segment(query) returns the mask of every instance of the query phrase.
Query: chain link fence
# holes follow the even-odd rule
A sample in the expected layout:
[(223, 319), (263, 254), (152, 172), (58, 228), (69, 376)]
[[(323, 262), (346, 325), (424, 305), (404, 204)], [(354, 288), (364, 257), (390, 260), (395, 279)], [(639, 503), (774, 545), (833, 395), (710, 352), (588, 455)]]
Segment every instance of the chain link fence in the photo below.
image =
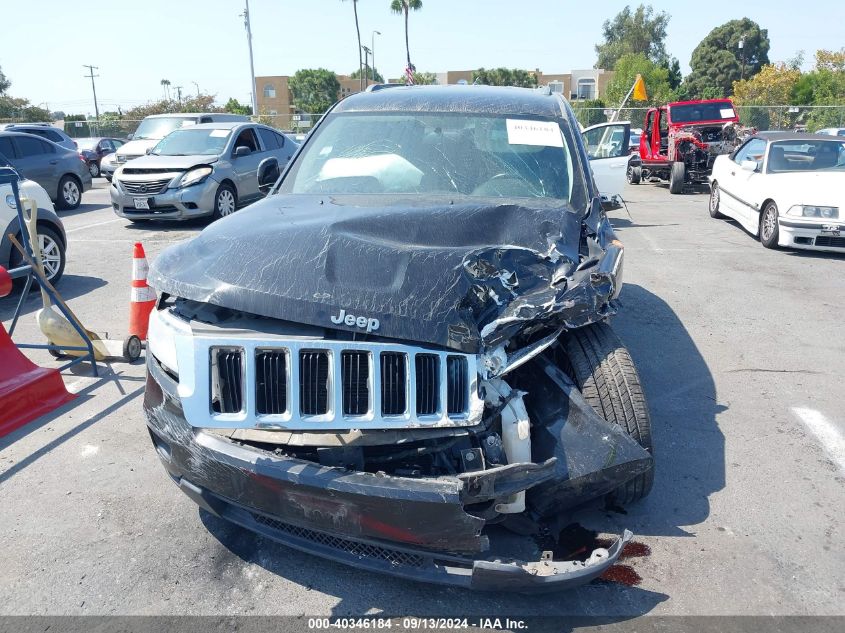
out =
[[(767, 130), (790, 131), (806, 131), (813, 132), (819, 129), (834, 127), (845, 127), (845, 105), (797, 106), (744, 105), (735, 107), (742, 125), (755, 128), (759, 131)], [(609, 121), (615, 111), (607, 108), (581, 107), (576, 102), (572, 105), (580, 124), (585, 127)], [(642, 128), (648, 108), (636, 107), (621, 110), (616, 120), (631, 121), (633, 128)]]

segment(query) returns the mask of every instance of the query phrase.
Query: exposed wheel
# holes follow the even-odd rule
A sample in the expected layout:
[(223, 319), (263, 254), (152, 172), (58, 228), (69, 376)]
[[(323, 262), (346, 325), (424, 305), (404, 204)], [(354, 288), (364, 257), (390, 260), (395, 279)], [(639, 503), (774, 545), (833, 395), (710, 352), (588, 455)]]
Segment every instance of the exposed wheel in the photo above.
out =
[(642, 178), (642, 166), (633, 166), (629, 164), (627, 168), (626, 177), (629, 184), (635, 185), (640, 183)]
[(213, 216), (215, 220), (233, 214), (236, 210), (237, 206), (237, 202), (235, 190), (229, 184), (221, 184), (216, 192), (214, 200), (214, 209)]
[(89, 172), (93, 178), (100, 176), (100, 168), (98, 162), (93, 161), (88, 164)]
[[(653, 454), (649, 411), (637, 372), (629, 353), (608, 324), (600, 323), (571, 331), (560, 342), (565, 358), (561, 360), (561, 367), (572, 379), (580, 389), (585, 399), (603, 418), (619, 426), (649, 452)], [(609, 494), (609, 501), (623, 505), (639, 500), (648, 495), (653, 485), (654, 473), (653, 468), (633, 479)]]
[(71, 175), (64, 175), (59, 182), (58, 190), (57, 205), (62, 209), (71, 210), (79, 207), (81, 200), (82, 190), (81, 185), (78, 179)]
[[(38, 226), (37, 230), (42, 262), (45, 276), (50, 283), (55, 286), (62, 277), (66, 262), (66, 257), (64, 244), (55, 230), (46, 226)], [(11, 269), (23, 265), (23, 259), (17, 249), (13, 249), (10, 263)]]
[(779, 230), (778, 219), (778, 210), (775, 202), (769, 202), (764, 208), (760, 216), (759, 236), (761, 244), (766, 248), (775, 249), (778, 247)]
[(725, 216), (719, 212), (720, 198), (720, 190), (717, 182), (714, 181), (711, 185), (711, 189), (709, 203), (709, 212), (711, 217), (717, 219), (723, 219)]
[(671, 166), (669, 182), (669, 189), (671, 194), (679, 194), (683, 192), (684, 188), (685, 168), (685, 163), (678, 161), (674, 161)]
[(132, 362), (141, 357), (142, 345), (140, 338), (135, 335), (131, 335), (124, 340), (122, 353), (124, 358), (127, 362)]

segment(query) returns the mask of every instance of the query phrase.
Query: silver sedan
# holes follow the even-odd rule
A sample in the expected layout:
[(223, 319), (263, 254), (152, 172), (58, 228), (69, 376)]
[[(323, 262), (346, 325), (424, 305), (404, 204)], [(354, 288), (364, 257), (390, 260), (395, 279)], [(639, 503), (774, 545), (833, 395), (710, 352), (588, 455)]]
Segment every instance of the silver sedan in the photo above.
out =
[(249, 122), (219, 122), (184, 127), (171, 132), (144, 156), (128, 162), (117, 169), (112, 179), (111, 198), (115, 213), (132, 221), (152, 219), (185, 219), (211, 215), (216, 219), (230, 214), (263, 196), (259, 189), (257, 173), (259, 164), (266, 159), (275, 159), (280, 169), (288, 162), (298, 147), (296, 143), (271, 127)]

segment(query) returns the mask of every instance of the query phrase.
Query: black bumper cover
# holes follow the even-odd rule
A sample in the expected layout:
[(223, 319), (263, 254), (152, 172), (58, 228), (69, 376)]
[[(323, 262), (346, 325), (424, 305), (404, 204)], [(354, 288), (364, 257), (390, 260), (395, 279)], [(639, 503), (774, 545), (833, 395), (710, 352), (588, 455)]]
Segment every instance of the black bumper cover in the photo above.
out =
[[(490, 554), (489, 537), (480, 533), (486, 522), (463, 511), (470, 487), (460, 478), (413, 479), (347, 471), (243, 447), (220, 436), (192, 428), (185, 419), (176, 392), (176, 384), (153, 361), (149, 360), (144, 408), (151, 437), (168, 474), (186, 494), (207, 511), (290, 547), (371, 571), (417, 580), (484, 590), (509, 589), (525, 593), (559, 590), (581, 585), (595, 579), (615, 563), (632, 534), (628, 530), (607, 549), (596, 549), (587, 561), (554, 561), (544, 556), (534, 562)], [(492, 486), (506, 489), (511, 481), (528, 479), (538, 490), (554, 476), (556, 459), (550, 459), (532, 469), (508, 472)]]

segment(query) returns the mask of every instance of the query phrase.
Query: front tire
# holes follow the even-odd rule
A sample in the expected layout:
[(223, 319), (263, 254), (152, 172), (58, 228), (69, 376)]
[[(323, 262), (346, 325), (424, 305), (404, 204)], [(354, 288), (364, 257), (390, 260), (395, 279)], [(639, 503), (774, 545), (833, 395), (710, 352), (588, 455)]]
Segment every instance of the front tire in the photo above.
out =
[(82, 189), (80, 181), (72, 175), (66, 175), (61, 178), (58, 187), (57, 206), (62, 209), (71, 210), (78, 208), (80, 206), (82, 194)]
[(93, 178), (100, 177), (100, 168), (98, 163), (91, 161), (88, 166), (89, 168), (89, 172)]
[[(600, 416), (621, 428), (652, 455), (653, 451), (649, 412), (638, 374), (629, 353), (608, 324), (597, 323), (568, 333), (559, 343), (566, 358), (562, 360), (561, 367), (577, 385), (585, 399)], [(654, 471), (653, 467), (608, 494), (608, 501), (612, 504), (624, 505), (640, 500), (648, 495), (653, 485)]]
[(642, 178), (642, 166), (636, 166), (628, 165), (626, 176), (627, 180), (629, 184), (635, 185), (640, 183)]
[(684, 191), (685, 169), (685, 163), (678, 161), (672, 162), (669, 181), (669, 189), (671, 194), (680, 194)]
[[(37, 230), (45, 276), (51, 285), (55, 286), (62, 277), (65, 267), (66, 261), (65, 246), (55, 229), (45, 226), (38, 226)], [(13, 249), (10, 264), (11, 269), (23, 265), (23, 259), (17, 249)]]
[(714, 181), (711, 185), (711, 190), (709, 204), (709, 212), (711, 217), (715, 219), (723, 219), (725, 216), (719, 212), (720, 200), (720, 190), (717, 182)]
[(772, 249), (778, 248), (779, 231), (778, 218), (778, 210), (775, 202), (769, 202), (764, 208), (760, 215), (759, 238), (762, 245), (767, 248)]
[(214, 220), (231, 215), (237, 210), (237, 198), (235, 190), (229, 184), (221, 184), (218, 188), (214, 198), (214, 207), (213, 216)]

